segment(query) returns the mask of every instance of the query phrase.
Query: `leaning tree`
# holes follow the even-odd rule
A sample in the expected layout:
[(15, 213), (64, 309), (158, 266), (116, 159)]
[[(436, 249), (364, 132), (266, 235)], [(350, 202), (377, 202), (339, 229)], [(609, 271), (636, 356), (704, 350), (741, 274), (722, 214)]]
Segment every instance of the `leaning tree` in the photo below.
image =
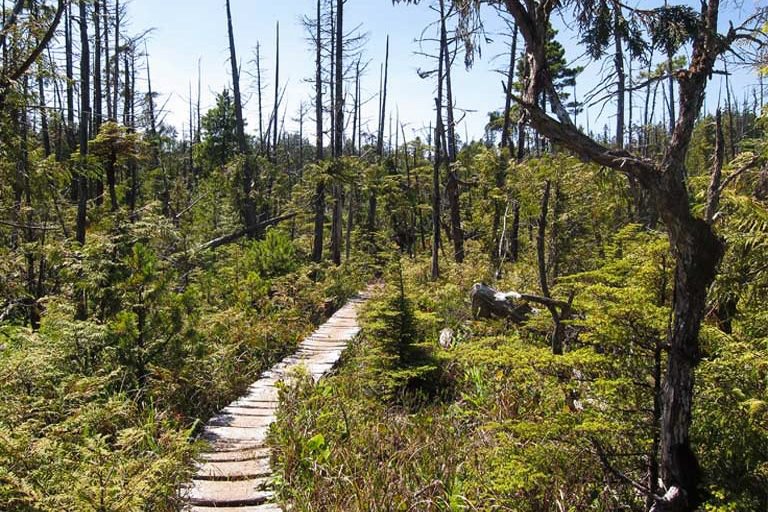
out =
[[(690, 56), (689, 65), (674, 72), (673, 77), (678, 85), (678, 113), (669, 143), (659, 160), (651, 160), (622, 149), (608, 148), (576, 128), (560, 99), (546, 58), (551, 16), (557, 12), (578, 19), (586, 11), (607, 0), (454, 0), (465, 16), (477, 16), (482, 3), (492, 4), (508, 12), (514, 19), (525, 42), (528, 75), (521, 94), (515, 99), (524, 110), (527, 122), (544, 136), (582, 158), (627, 175), (643, 188), (665, 226), (676, 261), (673, 314), (668, 343), (668, 364), (662, 396), (663, 410), (661, 429), (661, 469), (666, 494), (654, 494), (652, 509), (658, 511), (687, 511), (696, 509), (699, 499), (697, 491), (701, 477), (698, 462), (691, 446), (690, 435), (695, 369), (700, 359), (699, 333), (704, 314), (707, 291), (715, 278), (724, 250), (723, 244), (709, 223), (693, 213), (687, 183), (686, 159), (695, 123), (703, 105), (706, 86), (715, 71), (716, 61), (737, 44), (759, 44), (759, 28), (764, 20), (764, 12), (758, 12), (737, 28), (732, 24), (725, 34), (718, 31), (721, 6), (720, 0), (702, 0), (698, 11), (685, 5), (665, 2), (656, 8), (640, 9), (621, 4), (621, 8), (644, 25), (643, 36), (649, 45), (669, 49), (669, 34), (675, 34), (680, 48), (687, 47)], [(546, 95), (555, 117), (549, 115), (537, 100)]]

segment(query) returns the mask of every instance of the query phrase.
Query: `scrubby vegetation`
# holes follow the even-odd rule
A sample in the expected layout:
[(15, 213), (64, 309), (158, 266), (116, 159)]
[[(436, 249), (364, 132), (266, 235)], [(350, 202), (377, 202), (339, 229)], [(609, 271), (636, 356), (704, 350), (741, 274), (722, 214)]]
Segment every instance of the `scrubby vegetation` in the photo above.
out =
[[(435, 23), (423, 32), (421, 77), (436, 82), (435, 116), (409, 138), (398, 118), (392, 133), (388, 42), (375, 101), (364, 97), (365, 38), (344, 21), (345, 0), (317, 0), (314, 15), (301, 21), (316, 62), (311, 100), (288, 125), (277, 61), (271, 113), (265, 110), (260, 53), (252, 64), (259, 123), (248, 131), (231, 2), (222, 2), (222, 35), (227, 28), (232, 82), (206, 111), (192, 97), (183, 131), (166, 124), (149, 68), (145, 34), (129, 35), (126, 3), (113, 0), (18, 0), (2, 4), (0, 39), (0, 511), (169, 511), (183, 508), (181, 488), (194, 471), (200, 427), (356, 292), (374, 280), (380, 285), (362, 315), (363, 329), (334, 375), (318, 383), (299, 374), (281, 385), (281, 410), (270, 434), (278, 496), (290, 510), (444, 510), (722, 512), (768, 509), (768, 152), (764, 90), (756, 87), (735, 95), (727, 65), (735, 54), (762, 78), (766, 59), (766, 8), (724, 32), (722, 2), (664, 2), (646, 10), (616, 1), (434, 1)], [(451, 70), (462, 58), (469, 67), (487, 42), (483, 21), (498, 14), (511, 37), (504, 85), (481, 141), (461, 140), (460, 90), (453, 85)], [(575, 96), (582, 68), (557, 40), (570, 35), (585, 47), (591, 65), (608, 73), (596, 92)], [(599, 135), (577, 124), (585, 109), (605, 107), (614, 111), (616, 126)], [(704, 103), (713, 76), (724, 76), (724, 104)], [(379, 102), (375, 129), (362, 115), (365, 105)], [(494, 310), (469, 291), (480, 289), (504, 309)], [(555, 16), (568, 25), (558, 34)]]

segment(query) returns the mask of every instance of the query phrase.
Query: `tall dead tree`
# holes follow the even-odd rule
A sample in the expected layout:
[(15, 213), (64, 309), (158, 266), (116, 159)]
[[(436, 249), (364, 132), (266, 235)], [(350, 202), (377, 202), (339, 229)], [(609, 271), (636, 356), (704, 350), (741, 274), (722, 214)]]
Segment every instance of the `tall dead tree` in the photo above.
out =
[(226, 7), (230, 58), (233, 89), (238, 150), (243, 158), (241, 182), (242, 189), (241, 212), (244, 224), (248, 228), (257, 224), (257, 216), (255, 203), (252, 193), (254, 182), (254, 178), (245, 132), (240, 85), (239, 69), (236, 52), (230, 4), (230, 0), (226, 0)]
[(80, 245), (84, 245), (86, 241), (87, 186), (87, 164), (89, 133), (89, 127), (91, 115), (90, 94), (90, 60), (87, 13), (85, 0), (79, 0), (79, 16), (81, 52), (80, 71), (80, 95), (79, 150), (80, 159), (77, 180), (78, 204), (77, 210), (76, 237)]
[(278, 137), (278, 112), (280, 100), (279, 80), (280, 60), (280, 31), (279, 20), (276, 24), (276, 34), (275, 63), (274, 103), (272, 116), (273, 122), (273, 126), (271, 129), (272, 138), (271, 151), (271, 158), (273, 162), (276, 162), (277, 157)]
[(434, 155), (432, 183), (432, 227), (433, 231), (431, 263), (431, 279), (436, 280), (440, 278), (439, 262), (439, 251), (441, 244), (440, 236), (441, 230), (441, 201), (440, 170), (442, 166), (443, 158), (443, 151), (442, 142), (444, 135), (444, 131), (442, 115), (443, 95), (443, 85), (444, 57), (443, 52), (447, 50), (444, 45), (440, 44), (438, 60), (438, 73), (437, 96), (435, 100), (436, 108), (436, 122), (434, 134)]
[[(322, 69), (322, 54), (323, 50), (322, 35), (322, 17), (321, 0), (317, 0), (316, 7), (316, 20), (314, 40), (316, 54), (315, 87), (316, 156), (316, 162), (321, 162), (324, 158), (323, 115), (323, 92)], [(325, 215), (325, 184), (324, 179), (320, 178), (316, 185), (314, 203), (315, 211), (312, 261), (321, 263), (323, 256), (323, 246)]]
[[(509, 162), (509, 154), (514, 152), (514, 146), (510, 144), (512, 95), (512, 87), (515, 77), (515, 67), (517, 59), (518, 26), (514, 24), (510, 49), (510, 55), (507, 73), (506, 82), (503, 87), (505, 98), (502, 129), (500, 142), (501, 156), (499, 160), (499, 167), (496, 173), (495, 185), (500, 190), (505, 190), (507, 182), (507, 170)], [(497, 263), (503, 260), (505, 252), (501, 242), (506, 233), (501, 232), (502, 217), (505, 206), (502, 201), (497, 200), (494, 205), (492, 258)], [(513, 230), (519, 227), (519, 222), (513, 223), (511, 240), (517, 240), (518, 234)], [(515, 201), (515, 211), (519, 218), (519, 204)], [(515, 254), (513, 261), (517, 260)]]
[[(384, 150), (384, 131), (385, 125), (388, 82), (389, 48), (389, 35), (386, 37), (385, 58), (382, 73), (380, 79), (379, 112), (376, 153), (380, 161), (383, 158)], [(378, 201), (377, 192), (374, 185), (369, 191), (367, 230), (371, 235), (376, 231)]]
[(614, 63), (616, 74), (616, 96), (617, 100), (616, 105), (616, 146), (620, 149), (624, 149), (626, 81), (626, 76), (624, 64), (624, 56), (621, 25), (622, 21), (621, 14), (621, 7), (618, 1), (614, 1), (613, 19), (614, 42), (615, 48), (614, 59)]
[(261, 72), (260, 42), (257, 42), (255, 52), (255, 57), (257, 94), (258, 113), (259, 125), (259, 146), (261, 155), (265, 153), (264, 125), (263, 122), (263, 90)]
[[(344, 7), (344, 0), (336, 0), (335, 19), (335, 36), (334, 40), (335, 46), (332, 50), (335, 54), (334, 85), (335, 89), (334, 96), (334, 118), (333, 157), (336, 161), (336, 165), (340, 168), (341, 164), (340, 160), (343, 156), (344, 134), (344, 93), (343, 89), (344, 81), (343, 73), (344, 51), (343, 17)], [(343, 184), (337, 179), (333, 187), (333, 201), (331, 239), (331, 254), (334, 264), (340, 265), (343, 239)]]
[(108, 0), (101, 0), (104, 41), (104, 57), (105, 61), (104, 66), (104, 88), (107, 110), (107, 119), (111, 120), (115, 120), (111, 98), (111, 63), (112, 61), (110, 53), (110, 23)]
[(501, 135), (500, 148), (506, 148), (510, 147), (511, 118), (512, 96), (512, 86), (515, 76), (515, 69), (517, 54), (518, 27), (514, 23), (510, 51), (510, 57), (507, 72), (507, 79), (504, 88), (505, 98), (505, 102), (503, 114), (504, 116)]
[(120, 42), (120, 32), (122, 17), (120, 4), (120, 0), (115, 0), (114, 26), (114, 65), (112, 87), (112, 107), (114, 119), (117, 121), (119, 118), (119, 104), (120, 72), (121, 49)]
[[(65, 64), (67, 116), (67, 130), (66, 128), (68, 150), (73, 152), (75, 143), (74, 138), (74, 127), (75, 123), (74, 118), (75, 114), (74, 97), (74, 65), (73, 42), (72, 15), (71, 4), (68, 3), (65, 22)], [(77, 193), (77, 186), (75, 186), (73, 192), (75, 197)]]
[(103, 111), (102, 100), (103, 96), (102, 89), (102, 44), (101, 15), (100, 0), (95, 0), (93, 5), (94, 35), (94, 41), (93, 84), (94, 88), (93, 107), (94, 112), (93, 121), (93, 133), (98, 134), (103, 118)]
[(461, 225), (460, 194), (460, 187), (458, 174), (454, 165), (457, 155), (457, 150), (451, 76), (452, 53), (450, 49), (449, 44), (446, 21), (448, 14), (445, 9), (445, 0), (440, 0), (439, 4), (440, 10), (440, 39), (441, 53), (443, 60), (443, 75), (438, 79), (444, 81), (446, 96), (447, 127), (442, 136), (447, 137), (446, 154), (447, 173), (446, 194), (450, 215), (451, 235), (454, 248), (454, 260), (458, 263), (464, 262), (464, 235)]

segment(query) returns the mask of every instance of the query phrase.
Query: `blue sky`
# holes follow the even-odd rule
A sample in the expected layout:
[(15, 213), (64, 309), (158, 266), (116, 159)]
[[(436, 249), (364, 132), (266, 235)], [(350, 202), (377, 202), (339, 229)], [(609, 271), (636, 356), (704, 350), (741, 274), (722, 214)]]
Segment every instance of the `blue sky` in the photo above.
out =
[[(179, 128), (188, 124), (189, 81), (196, 88), (198, 58), (203, 70), (203, 111), (212, 106), (215, 94), (230, 85), (224, 0), (131, 0), (129, 7), (131, 28), (134, 33), (153, 28), (148, 40), (153, 88), (161, 94), (160, 105), (166, 104), (166, 120)], [(390, 90), (388, 102), (394, 116), (398, 109), (408, 137), (421, 132), (433, 117), (434, 80), (421, 80), (415, 70), (432, 66), (429, 59), (414, 54), (420, 49), (415, 41), (436, 16), (425, 0), (419, 5), (392, 5), (391, 0), (347, 0), (344, 25), (349, 28), (359, 25), (369, 36), (366, 54), (371, 63), (362, 84), (365, 97), (374, 97), (378, 90), (380, 64), (383, 60), (386, 35), (390, 35)], [(241, 88), (251, 92), (256, 88), (246, 72), (257, 42), (261, 43), (263, 65), (269, 86), (264, 103), (271, 104), (273, 86), (275, 23), (279, 20), (281, 29), (281, 85), (286, 85), (287, 125), (293, 128), (300, 102), (312, 100), (312, 84), (305, 81), (314, 75), (314, 55), (300, 23), (301, 16), (314, 13), (315, 0), (231, 0), (238, 57), (243, 67)], [(485, 29), (492, 42), (483, 46), (482, 58), (468, 72), (460, 62), (454, 69), (454, 86), (457, 106), (468, 111), (458, 131), (462, 138), (466, 132), (470, 138), (481, 138), (488, 113), (503, 104), (502, 77), (494, 70), (504, 67), (507, 63), (505, 26), (491, 8), (485, 8)], [(590, 126), (595, 131), (612, 122), (612, 109), (595, 107), (590, 110)], [(580, 96), (600, 82), (600, 69), (595, 65), (587, 67), (576, 94)], [(736, 22), (755, 7), (758, 0), (745, 0), (742, 7), (732, 7), (722, 16), (725, 24), (730, 17)], [(576, 59), (581, 53), (572, 35), (557, 21), (562, 30), (560, 40), (565, 45), (568, 59)], [(743, 86), (758, 81), (752, 73), (742, 69), (734, 79), (737, 97), (741, 98)], [(255, 95), (249, 94), (246, 111), (251, 131), (257, 128)], [(364, 109), (364, 122), (374, 127), (376, 123), (377, 100), (373, 98)], [(714, 103), (720, 81), (716, 76), (709, 95), (710, 101)], [(311, 135), (312, 125), (304, 128)], [(652, 2), (640, 2), (644, 7)]]

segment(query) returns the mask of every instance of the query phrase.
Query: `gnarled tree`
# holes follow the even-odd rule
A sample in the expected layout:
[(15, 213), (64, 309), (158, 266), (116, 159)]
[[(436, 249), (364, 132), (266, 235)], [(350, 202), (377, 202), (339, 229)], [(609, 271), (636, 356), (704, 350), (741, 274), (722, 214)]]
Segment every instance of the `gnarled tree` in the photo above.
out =
[[(700, 470), (690, 440), (695, 369), (700, 359), (699, 333), (703, 317), (708, 288), (715, 278), (724, 251), (723, 244), (710, 225), (691, 210), (686, 179), (686, 159), (695, 123), (703, 104), (705, 88), (713, 73), (716, 61), (738, 41), (754, 40), (754, 29), (761, 23), (758, 16), (749, 20), (754, 26), (731, 27), (726, 34), (719, 34), (720, 0), (702, 1), (698, 12), (688, 6), (668, 5), (650, 10), (634, 10), (629, 13), (643, 19), (651, 43), (668, 50), (670, 42), (665, 39), (674, 27), (678, 36), (683, 29), (685, 35), (680, 42), (690, 47), (690, 64), (673, 75), (679, 86), (677, 114), (669, 144), (659, 161), (652, 161), (624, 150), (605, 147), (576, 128), (559, 98), (546, 57), (550, 20), (555, 10), (571, 8), (576, 18), (582, 10), (593, 6), (599, 0), (576, 0), (565, 2), (546, 0), (457, 0), (465, 13), (485, 3), (499, 4), (512, 15), (526, 44), (528, 78), (521, 96), (515, 98), (524, 110), (527, 121), (544, 136), (584, 159), (628, 175), (647, 193), (666, 228), (676, 262), (673, 315), (668, 342), (668, 364), (662, 397), (663, 411), (661, 429), (661, 472), (667, 493), (653, 496), (653, 511), (688, 511), (696, 509), (699, 499)], [(551, 117), (541, 108), (540, 97), (546, 95), (556, 118)]]

